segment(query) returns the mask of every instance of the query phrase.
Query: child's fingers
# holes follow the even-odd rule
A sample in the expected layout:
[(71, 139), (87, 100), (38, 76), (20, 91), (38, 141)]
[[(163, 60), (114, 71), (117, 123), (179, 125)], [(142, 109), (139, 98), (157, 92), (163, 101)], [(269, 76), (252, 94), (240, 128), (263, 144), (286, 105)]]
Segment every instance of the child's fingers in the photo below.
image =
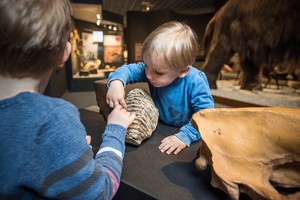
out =
[(117, 110), (121, 110), (122, 108), (122, 106), (120, 105), (116, 105), (115, 108)]
[(120, 105), (125, 109), (127, 109), (127, 107), (126, 103), (124, 99), (121, 99), (119, 102)]
[(130, 121), (133, 121), (136, 117), (135, 113), (130, 113), (130, 117), (129, 115)]
[(176, 155), (181, 152), (184, 147), (178, 146), (180, 147), (176, 147), (178, 148), (174, 151), (175, 156)]
[(86, 138), (87, 143), (90, 144), (91, 142), (91, 136), (89, 135), (87, 135)]
[(160, 151), (163, 153), (170, 148), (170, 147), (169, 143), (162, 143), (159, 147)]
[(174, 146), (170, 146), (170, 147), (166, 152), (167, 154), (171, 154), (175, 149), (175, 147)]

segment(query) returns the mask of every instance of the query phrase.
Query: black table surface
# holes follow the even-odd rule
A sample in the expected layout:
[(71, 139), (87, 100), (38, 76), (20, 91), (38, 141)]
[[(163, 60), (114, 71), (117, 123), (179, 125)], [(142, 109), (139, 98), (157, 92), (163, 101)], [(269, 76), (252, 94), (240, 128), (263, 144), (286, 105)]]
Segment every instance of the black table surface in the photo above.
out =
[[(210, 167), (203, 171), (198, 171), (195, 167), (196, 152), (201, 142), (195, 142), (189, 147), (185, 149), (177, 155), (168, 155), (159, 151), (158, 147), (162, 139), (167, 136), (177, 132), (178, 128), (159, 123), (156, 130), (153, 133), (151, 137), (147, 139), (138, 147), (127, 144), (124, 160), (120, 187), (114, 199), (188, 199), (221, 200), (230, 199), (224, 192), (211, 186), (210, 181)], [(97, 112), (81, 109), (80, 112), (82, 122), (86, 128), (87, 134), (92, 136), (92, 140), (91, 144), (93, 148), (94, 154), (98, 151), (101, 140), (101, 134), (103, 133), (106, 123), (101, 115)]]

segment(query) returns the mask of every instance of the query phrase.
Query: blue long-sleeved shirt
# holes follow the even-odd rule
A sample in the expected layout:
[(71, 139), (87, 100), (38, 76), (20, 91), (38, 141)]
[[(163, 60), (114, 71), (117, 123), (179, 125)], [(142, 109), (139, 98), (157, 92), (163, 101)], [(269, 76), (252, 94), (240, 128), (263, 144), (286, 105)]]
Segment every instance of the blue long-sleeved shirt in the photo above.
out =
[(109, 77), (108, 86), (112, 80), (121, 80), (125, 87), (125, 85), (138, 82), (146, 82), (148, 83), (151, 95), (159, 111), (159, 117), (162, 122), (172, 126), (181, 127), (176, 136), (188, 146), (193, 142), (199, 140), (200, 136), (197, 130), (192, 125), (190, 121), (193, 114), (205, 108), (214, 108), (214, 101), (211, 95), (207, 79), (203, 72), (191, 66), (187, 75), (182, 78), (177, 78), (169, 85), (162, 87), (154, 87), (148, 80), (145, 73), (145, 65), (142, 61), (138, 63), (128, 64), (118, 68), (115, 72), (110, 73)]
[(11, 98), (0, 100), (0, 199), (39, 199), (43, 198), (56, 199), (111, 199), (117, 190), (119, 186), (123, 158), (125, 150), (125, 139), (126, 129), (120, 125), (112, 124), (108, 124), (102, 137), (102, 143), (98, 152), (94, 160), (92, 150), (85, 140), (86, 134), (85, 128), (80, 121), (79, 113), (76, 107), (69, 103), (61, 99), (47, 97), (36, 93), (23, 92)]

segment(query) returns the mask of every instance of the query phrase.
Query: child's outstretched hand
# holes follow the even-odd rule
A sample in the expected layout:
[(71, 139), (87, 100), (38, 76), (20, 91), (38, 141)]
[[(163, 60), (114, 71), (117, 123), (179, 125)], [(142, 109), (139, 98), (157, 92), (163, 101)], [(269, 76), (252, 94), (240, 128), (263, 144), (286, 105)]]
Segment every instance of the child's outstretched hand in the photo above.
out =
[(117, 105), (108, 116), (107, 121), (108, 124), (117, 124), (122, 126), (127, 129), (130, 124), (132, 123), (136, 116), (134, 113), (127, 112), (121, 105)]
[(174, 151), (174, 154), (177, 155), (180, 151), (186, 147), (186, 144), (182, 142), (179, 138), (174, 135), (172, 135), (167, 137), (162, 140), (160, 145), (159, 148), (162, 153), (167, 152), (165, 153), (170, 154)]
[(116, 107), (116, 106), (120, 105), (124, 108), (125, 108), (126, 110), (127, 106), (125, 102), (125, 90), (123, 84), (120, 80), (115, 80), (110, 83), (110, 86), (107, 92), (106, 99), (106, 103), (112, 108)]

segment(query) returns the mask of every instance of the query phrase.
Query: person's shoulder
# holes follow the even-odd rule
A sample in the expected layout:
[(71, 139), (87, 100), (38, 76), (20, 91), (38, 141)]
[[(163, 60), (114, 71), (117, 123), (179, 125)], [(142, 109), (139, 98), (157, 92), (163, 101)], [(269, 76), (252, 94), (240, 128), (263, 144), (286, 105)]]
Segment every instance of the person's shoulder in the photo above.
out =
[(29, 101), (27, 102), (31, 102), (31, 106), (37, 107), (35, 108), (38, 109), (43, 110), (47, 110), (51, 111), (57, 109), (65, 109), (76, 110), (76, 107), (72, 104), (69, 102), (65, 100), (60, 98), (52, 97), (36, 93), (25, 93), (22, 95), (27, 96), (27, 97)]
[(192, 66), (190, 66), (190, 73), (188, 73), (189, 77), (189, 80), (198, 81), (202, 81), (204, 77), (205, 80), (206, 78), (206, 76), (204, 72), (199, 69)]
[(191, 69), (192, 74), (204, 74), (204, 72), (200, 69), (193, 66), (190, 66), (190, 71)]

